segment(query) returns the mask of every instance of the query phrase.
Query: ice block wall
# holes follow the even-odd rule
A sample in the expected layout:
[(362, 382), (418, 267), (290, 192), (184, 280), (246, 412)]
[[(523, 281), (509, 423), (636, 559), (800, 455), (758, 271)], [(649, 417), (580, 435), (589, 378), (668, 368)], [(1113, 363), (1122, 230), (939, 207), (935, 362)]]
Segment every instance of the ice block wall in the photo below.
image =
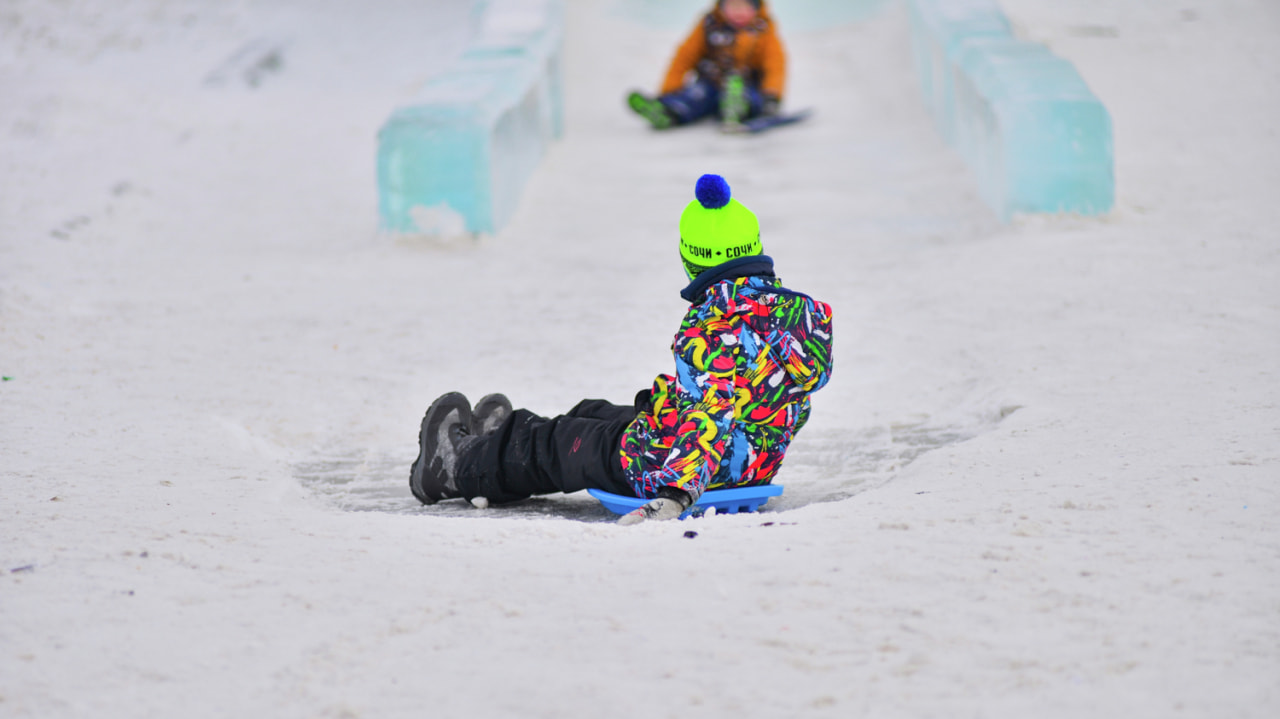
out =
[(523, 188), (551, 141), (562, 134), (563, 108), (561, 53), (563, 26), (563, 0), (477, 0), (474, 12), (474, 39), (451, 69), (428, 82), (411, 104), (395, 109), (378, 133), (377, 166), (380, 220), (384, 231), (405, 234), (450, 235), (497, 232), (513, 215)]
[(1015, 213), (1047, 213), (1070, 212), (1089, 215), (1108, 212), (1114, 204), (1114, 165), (1110, 115), (1069, 62), (1052, 54), (1044, 45), (1014, 38), (1010, 23), (995, 0), (908, 0), (912, 48), (924, 103), (943, 137), (962, 155), (974, 173), (984, 200), (1006, 221)]

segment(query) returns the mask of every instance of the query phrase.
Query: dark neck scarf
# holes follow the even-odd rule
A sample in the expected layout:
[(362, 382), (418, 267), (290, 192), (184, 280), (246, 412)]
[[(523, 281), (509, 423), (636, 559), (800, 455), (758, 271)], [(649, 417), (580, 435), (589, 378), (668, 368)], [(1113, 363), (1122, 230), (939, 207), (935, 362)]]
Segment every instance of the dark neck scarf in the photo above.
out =
[(731, 260), (705, 270), (696, 277), (680, 293), (681, 297), (691, 303), (696, 302), (709, 287), (723, 280), (754, 276), (763, 276), (774, 277), (773, 260), (765, 255), (757, 255)]

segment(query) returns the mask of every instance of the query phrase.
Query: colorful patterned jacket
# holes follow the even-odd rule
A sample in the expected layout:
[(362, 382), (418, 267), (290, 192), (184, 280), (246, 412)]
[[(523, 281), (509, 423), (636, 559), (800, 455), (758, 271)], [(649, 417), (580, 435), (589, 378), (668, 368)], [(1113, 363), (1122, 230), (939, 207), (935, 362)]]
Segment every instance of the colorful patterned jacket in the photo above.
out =
[(641, 411), (621, 437), (622, 467), (637, 496), (653, 497), (665, 484), (683, 489), (695, 499), (706, 489), (766, 484), (776, 475), (790, 442), (810, 416), (809, 394), (827, 384), (831, 370), (832, 317), (829, 305), (784, 288), (773, 274), (773, 261), (764, 255), (730, 261), (704, 272), (681, 293), (691, 304), (672, 345), (677, 375), (659, 375), (654, 382), (647, 411)]

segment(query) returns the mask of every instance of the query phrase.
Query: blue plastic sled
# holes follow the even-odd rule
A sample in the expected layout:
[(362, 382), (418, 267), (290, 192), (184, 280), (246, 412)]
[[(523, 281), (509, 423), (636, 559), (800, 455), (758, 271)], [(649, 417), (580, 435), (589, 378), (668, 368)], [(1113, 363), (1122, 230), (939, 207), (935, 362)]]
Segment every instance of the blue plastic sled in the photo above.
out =
[[(755, 512), (771, 498), (782, 494), (784, 489), (782, 485), (771, 484), (745, 487), (705, 491), (695, 504), (681, 516), (682, 519), (703, 514), (709, 508), (714, 507), (717, 513)], [(619, 515), (629, 513), (651, 501), (647, 499), (619, 495), (592, 488), (587, 490), (590, 495), (599, 501), (608, 510)]]

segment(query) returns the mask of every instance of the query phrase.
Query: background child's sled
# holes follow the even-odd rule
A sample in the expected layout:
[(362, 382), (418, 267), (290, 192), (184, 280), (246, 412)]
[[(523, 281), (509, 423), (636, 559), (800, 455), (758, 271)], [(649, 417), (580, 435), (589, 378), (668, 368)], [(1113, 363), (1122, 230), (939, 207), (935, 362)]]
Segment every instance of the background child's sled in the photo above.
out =
[(753, 118), (737, 124), (722, 126), (726, 133), (735, 134), (757, 134), (775, 128), (799, 122), (809, 117), (812, 113), (812, 109), (805, 109), (794, 113), (767, 115)]

